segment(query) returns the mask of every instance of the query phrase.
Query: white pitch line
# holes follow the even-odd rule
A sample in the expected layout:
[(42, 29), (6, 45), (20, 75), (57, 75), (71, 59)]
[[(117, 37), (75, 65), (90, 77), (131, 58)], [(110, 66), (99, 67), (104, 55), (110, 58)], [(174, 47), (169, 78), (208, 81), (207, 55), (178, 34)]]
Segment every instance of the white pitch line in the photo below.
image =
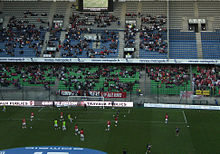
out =
[(42, 108), (37, 111), (40, 112), (45, 108), (43, 106)]
[(183, 109), (182, 113), (183, 113), (184, 120), (187, 125), (187, 122), (188, 124), (186, 115)]

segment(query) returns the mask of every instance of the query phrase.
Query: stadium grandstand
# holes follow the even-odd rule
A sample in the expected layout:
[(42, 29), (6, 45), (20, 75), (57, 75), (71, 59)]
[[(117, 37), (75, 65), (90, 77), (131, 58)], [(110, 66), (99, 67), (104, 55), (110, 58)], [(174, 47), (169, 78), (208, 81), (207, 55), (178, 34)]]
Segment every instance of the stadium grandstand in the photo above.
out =
[[(0, 106), (13, 106), (8, 101), (36, 102), (35, 106), (58, 106), (55, 102), (63, 102), (67, 107), (74, 106), (70, 102), (77, 102), (77, 106), (85, 101), (105, 101), (98, 105), (104, 107), (103, 103), (107, 101), (112, 103), (117, 102), (132, 102), (132, 106), (137, 108), (142, 107), (146, 104), (166, 105), (174, 105), (217, 106), (220, 101), (220, 1), (214, 0), (110, 0), (0, 0)], [(100, 150), (112, 153), (129, 149), (130, 143), (124, 144), (114, 149), (113, 143), (108, 147), (98, 142), (94, 144), (88, 141), (84, 144), (65, 144), (71, 140), (66, 139), (57, 146), (76, 146)], [(0, 154), (2, 149), (26, 146), (25, 144), (12, 144), (8, 142), (9, 145), (0, 143)], [(162, 147), (166, 153), (181, 153), (180, 149), (174, 149)], [(49, 141), (44, 144), (32, 143), (27, 146), (52, 145)], [(135, 154), (146, 152), (146, 145), (142, 150), (130, 151)], [(188, 125), (184, 112), (184, 123)], [(85, 153), (92, 153), (89, 149), (85, 149)], [(204, 153), (197, 149), (193, 153)], [(6, 118), (0, 118), (0, 124)], [(190, 153), (190, 149), (182, 152)], [(219, 149), (212, 153), (220, 153)], [(164, 152), (154, 149), (158, 153)], [(131, 111), (122, 110), (127, 113)], [(98, 115), (96, 119), (102, 117)]]

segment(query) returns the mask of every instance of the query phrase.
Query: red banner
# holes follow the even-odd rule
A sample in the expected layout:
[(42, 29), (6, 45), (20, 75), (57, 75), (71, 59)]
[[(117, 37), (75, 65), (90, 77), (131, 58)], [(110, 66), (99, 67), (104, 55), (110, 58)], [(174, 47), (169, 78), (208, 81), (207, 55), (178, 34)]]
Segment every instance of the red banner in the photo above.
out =
[[(126, 98), (126, 92), (109, 92), (93, 91), (88, 91), (87, 94), (87, 96), (103, 96), (105, 98)], [(60, 93), (61, 96), (78, 96), (79, 92), (75, 91), (61, 90)]]
[(126, 92), (101, 92), (101, 96), (103, 96), (105, 98), (126, 98)]

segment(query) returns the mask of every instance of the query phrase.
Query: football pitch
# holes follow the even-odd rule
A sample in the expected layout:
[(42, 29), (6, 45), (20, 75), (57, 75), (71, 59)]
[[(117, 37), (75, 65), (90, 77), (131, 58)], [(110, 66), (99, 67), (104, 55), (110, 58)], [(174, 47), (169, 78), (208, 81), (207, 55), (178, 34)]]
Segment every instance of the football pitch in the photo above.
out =
[[(103, 151), (109, 154), (118, 154), (122, 153), (123, 149), (126, 149), (128, 154), (144, 154), (146, 151), (146, 144), (152, 144), (151, 154), (216, 154), (220, 153), (220, 111), (194, 110), (167, 109), (145, 108), (118, 108), (114, 109), (110, 108), (101, 109), (96, 107), (89, 107), (86, 112), (83, 107), (67, 108), (48, 108), (50, 107), (40, 108), (8, 107), (6, 112), (0, 111), (0, 136), (1, 140), (0, 145), (0, 150), (18, 147), (35, 146), (48, 146), (52, 145), (61, 146), (69, 146), (89, 148)], [(67, 131), (58, 130), (54, 130), (53, 124), (54, 118), (59, 120), (60, 112), (64, 112), (64, 117), (67, 123)], [(74, 126), (77, 122), (79, 129), (84, 128), (85, 141), (80, 141), (79, 135), (75, 136), (74, 133)], [(114, 121), (113, 114), (116, 114), (117, 109), (119, 111), (118, 126), (114, 127)], [(25, 117), (27, 121), (27, 129), (21, 129), (22, 119)], [(107, 120), (111, 120), (111, 130), (107, 133), (106, 128)], [(169, 117), (168, 125), (164, 123), (165, 113), (168, 113)], [(67, 118), (68, 113), (75, 118), (71, 124)], [(30, 118), (31, 111), (35, 114), (35, 118), (31, 123)], [(179, 126), (180, 132), (179, 136), (176, 136), (175, 128)], [(62, 123), (58, 121), (60, 128)]]

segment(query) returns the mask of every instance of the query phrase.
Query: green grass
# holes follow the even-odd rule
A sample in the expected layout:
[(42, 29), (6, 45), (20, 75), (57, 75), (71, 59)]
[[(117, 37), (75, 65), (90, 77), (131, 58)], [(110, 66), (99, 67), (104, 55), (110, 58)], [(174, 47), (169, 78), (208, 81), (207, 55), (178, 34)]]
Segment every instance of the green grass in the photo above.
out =
[[(70, 109), (62, 107), (60, 111), (58, 108), (44, 108), (39, 112), (40, 108), (7, 107), (7, 112), (0, 112), (0, 136), (1, 140), (0, 145), (0, 149), (4, 149), (28, 146), (45, 146), (50, 145), (84, 147), (104, 151), (110, 154), (120, 154), (125, 147), (129, 154), (143, 154), (145, 151), (146, 144), (152, 144), (152, 154), (215, 154), (220, 153), (219, 143), (220, 143), (220, 111), (214, 111), (184, 110), (187, 118), (187, 125), (185, 122), (183, 114), (183, 110), (175, 109), (160, 109), (138, 108), (132, 108), (130, 114), (128, 114), (128, 108), (120, 108), (119, 122), (119, 126), (115, 127), (113, 124), (113, 114), (115, 114), (116, 110), (110, 109), (88, 108), (88, 112), (79, 107)], [(72, 125), (68, 120), (67, 122), (67, 131), (64, 132), (60, 130), (56, 131), (53, 128), (53, 120), (59, 117), (61, 111), (63, 111), (66, 119), (69, 112), (73, 118), (76, 114), (77, 118)], [(74, 136), (74, 124), (77, 123), (79, 127), (84, 129), (85, 133), (85, 142), (80, 141), (79, 136)], [(27, 123), (28, 129), (21, 129), (21, 122), (23, 117), (27, 117)], [(112, 120), (111, 132), (106, 132), (105, 130), (107, 120)], [(164, 118), (166, 111), (169, 115), (169, 120), (168, 125), (164, 124)], [(35, 120), (32, 122), (29, 121), (30, 113), (35, 112)], [(180, 129), (180, 136), (175, 136), (175, 129), (178, 125)], [(29, 129), (31, 124), (34, 129)], [(186, 127), (188, 124), (190, 127)]]

